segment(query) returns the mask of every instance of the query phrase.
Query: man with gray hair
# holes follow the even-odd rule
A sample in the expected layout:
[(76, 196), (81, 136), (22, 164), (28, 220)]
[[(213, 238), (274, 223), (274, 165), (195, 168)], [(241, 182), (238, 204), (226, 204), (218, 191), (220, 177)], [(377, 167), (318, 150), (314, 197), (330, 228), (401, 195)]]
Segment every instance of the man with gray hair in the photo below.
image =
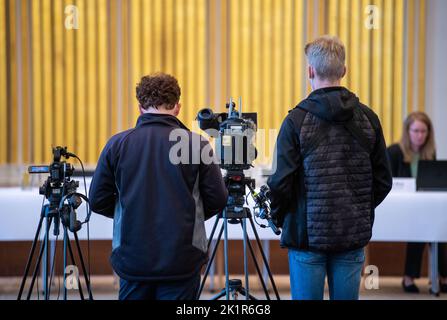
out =
[(308, 77), (313, 91), (308, 97), (291, 110), (284, 120), (277, 140), (275, 158), (277, 171), (267, 180), (272, 194), (271, 201), (272, 213), (277, 225), (283, 228), (280, 246), (288, 248), (292, 299), (323, 299), (325, 279), (327, 275), (330, 299), (358, 299), (362, 266), (364, 261), (364, 249), (371, 237), (374, 218), (374, 210), (384, 199), (391, 189), (392, 181), (381, 124), (376, 114), (359, 100), (356, 95), (340, 85), (342, 77), (346, 74), (344, 46), (337, 37), (323, 36), (306, 45), (305, 52), (308, 63)]

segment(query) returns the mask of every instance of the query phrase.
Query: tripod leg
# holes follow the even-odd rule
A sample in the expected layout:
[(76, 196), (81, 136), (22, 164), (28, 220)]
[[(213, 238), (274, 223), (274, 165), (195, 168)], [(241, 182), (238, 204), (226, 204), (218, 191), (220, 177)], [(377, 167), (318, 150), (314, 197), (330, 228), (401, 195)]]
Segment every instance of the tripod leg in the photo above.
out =
[(214, 223), (212, 231), (210, 235), (210, 236), (207, 246), (208, 251), (210, 247), (214, 236), (215, 231), (217, 227), (219, 221), (219, 217), (216, 217), (215, 223)]
[[(72, 263), (73, 265), (77, 264), (75, 262), (73, 253), (70, 241), (67, 234), (67, 244)], [(78, 289), (80, 296), (81, 300), (85, 300), (79, 277), (78, 276), (77, 282), (78, 280)], [(65, 269), (64, 271), (64, 279), (65, 277)], [(64, 286), (66, 285), (64, 281)], [(64, 228), (66, 228), (65, 225)]]
[[(49, 282), (49, 294), (51, 297), (51, 293), (53, 288), (53, 281), (55, 270), (57, 267), (55, 258), (57, 253), (56, 251), (57, 249), (57, 237), (56, 239), (50, 240), (50, 262), (49, 267), (50, 265)], [(57, 220), (53, 220), (53, 224), (55, 227), (56, 221)]]
[(264, 251), (263, 251), (261, 242), (252, 218), (250, 216), (249, 220), (254, 234), (263, 259), (264, 264), (269, 275), (270, 280), (277, 299), (278, 300), (280, 300), (279, 294), (275, 283), (269, 266)]
[(246, 227), (246, 218), (242, 219), (241, 220), (243, 232), (243, 245), (244, 265), (245, 281), (246, 293), (247, 291), (246, 300), (250, 299), (249, 298), (248, 296), (249, 294), (249, 274), (248, 269), (247, 250), (247, 241), (248, 237)]
[(48, 262), (49, 257), (48, 250), (49, 235), (51, 223), (52, 219), (50, 217), (46, 216), (45, 218), (46, 222), (46, 227), (44, 247), (44, 268), (43, 266), (44, 272), (44, 280), (43, 278), (44, 286), (44, 294), (45, 300), (49, 300), (49, 295), (48, 280), (49, 260)]
[(63, 297), (64, 295), (64, 301), (67, 300), (67, 294), (66, 277), (67, 257), (67, 249), (68, 233), (67, 228), (64, 224), (63, 226), (64, 237), (63, 242), (63, 276), (64, 292)]
[(225, 284), (226, 300), (229, 300), (229, 293), (230, 295), (229, 288), (229, 277), (228, 258), (228, 220), (225, 213), (224, 218), (224, 258), (225, 278)]
[(27, 300), (29, 300), (31, 299), (31, 295), (34, 287), (35, 280), (37, 279), (38, 275), (37, 275), (40, 269), (40, 265), (41, 263), (44, 250), (44, 246), (42, 244), (39, 254), (38, 259), (37, 259), (33, 274), (29, 290), (27, 296)]
[(81, 265), (84, 275), (84, 277), (86, 284), (89, 296), (89, 300), (93, 300), (93, 294), (92, 296), (91, 286), (90, 282), (89, 275), (87, 272), (84, 261), (80, 246), (79, 239), (77, 235), (77, 232), (74, 232), (74, 235), (77, 248), (81, 263)]
[(267, 287), (263, 277), (262, 276), (260, 268), (258, 263), (252, 246), (249, 240), (248, 242), (248, 246), (256, 269), (262, 286), (267, 300), (270, 300), (270, 295), (269, 295)]
[(197, 294), (197, 300), (199, 299), (202, 292), (208, 275), (212, 264), (215, 258), (215, 257), (218, 247), (223, 231), (223, 226), (222, 226), (215, 246), (213, 249), (211, 257), (207, 264), (203, 279), (200, 286), (199, 290)]
[(223, 290), (213, 297), (212, 296), (211, 300), (217, 300), (226, 295), (226, 291), (224, 288)]
[(34, 253), (37, 243), (40, 232), (42, 225), (43, 219), (43, 215), (41, 215), (36, 232), (32, 245), (32, 246), (28, 259), (25, 269), (24, 276), (23, 276), (19, 291), (17, 300), (21, 300), (22, 295), (31, 265)]
[[(27, 296), (27, 300), (29, 300), (31, 299), (31, 295), (34, 287), (35, 280), (37, 279), (41, 261), (42, 261), (42, 257), (44, 252), (45, 246), (44, 244), (42, 245), (40, 250), (38, 259), (37, 259), (35, 267), (32, 278), (29, 291)], [(50, 223), (51, 225), (52, 218), (50, 218)]]
[[(211, 263), (209, 272), (210, 280), (208, 288), (209, 292), (211, 293), (215, 292), (215, 284), (216, 278), (215, 280), (216, 272), (216, 262), (215, 260)], [(212, 242), (213, 248), (217, 245), (217, 241), (215, 240), (213, 240), (213, 244)]]

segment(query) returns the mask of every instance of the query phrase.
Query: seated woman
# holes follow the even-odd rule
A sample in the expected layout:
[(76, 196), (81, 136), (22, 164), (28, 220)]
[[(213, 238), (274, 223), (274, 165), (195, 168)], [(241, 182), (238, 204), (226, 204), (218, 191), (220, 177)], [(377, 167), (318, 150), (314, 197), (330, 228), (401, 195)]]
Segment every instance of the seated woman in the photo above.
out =
[[(392, 145), (388, 148), (388, 153), (392, 168), (393, 177), (417, 177), (418, 160), (434, 160), (436, 156), (435, 153), (435, 144), (433, 128), (431, 121), (425, 113), (421, 112), (415, 112), (410, 114), (404, 122), (403, 133), (400, 143)], [(423, 253), (426, 243), (408, 243), (406, 253), (405, 271), (402, 285), (405, 292), (415, 293), (419, 293), (419, 288), (414, 284), (414, 279), (420, 277), (420, 272)], [(439, 244), (439, 262), (440, 288), (441, 292), (447, 292), (447, 248), (446, 244)]]

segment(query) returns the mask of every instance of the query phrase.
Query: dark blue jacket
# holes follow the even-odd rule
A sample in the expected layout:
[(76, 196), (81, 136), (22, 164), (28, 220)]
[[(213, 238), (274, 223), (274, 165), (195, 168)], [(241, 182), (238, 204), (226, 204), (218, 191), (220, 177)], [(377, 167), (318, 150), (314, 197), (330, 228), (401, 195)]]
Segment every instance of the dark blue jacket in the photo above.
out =
[[(202, 151), (213, 153), (207, 141), (202, 141), (201, 136), (191, 132), (175, 116), (154, 114), (144, 114), (139, 117), (136, 127), (113, 136), (107, 143), (100, 156), (90, 188), (90, 204), (93, 211), (114, 219), (113, 251), (111, 257), (111, 265), (119, 276), (129, 281), (174, 280), (186, 278), (196, 274), (207, 260), (207, 244), (204, 224), (204, 220), (220, 212), (226, 205), (227, 193), (218, 164), (205, 164), (200, 156)], [(169, 158), (183, 153), (186, 158), (177, 164)], [(186, 149), (179, 150), (179, 138), (186, 142)], [(174, 141), (170, 136), (173, 132), (179, 133)]]
[(374, 210), (383, 200), (391, 189), (392, 181), (390, 167), (386, 154), (386, 149), (380, 121), (371, 109), (360, 103), (356, 96), (343, 87), (335, 87), (316, 90), (290, 112), (284, 121), (277, 140), (276, 172), (270, 177), (268, 183), (272, 192), (272, 213), (274, 217), (283, 228), (281, 246), (292, 248), (328, 252), (348, 251), (365, 246), (371, 238), (374, 219)]

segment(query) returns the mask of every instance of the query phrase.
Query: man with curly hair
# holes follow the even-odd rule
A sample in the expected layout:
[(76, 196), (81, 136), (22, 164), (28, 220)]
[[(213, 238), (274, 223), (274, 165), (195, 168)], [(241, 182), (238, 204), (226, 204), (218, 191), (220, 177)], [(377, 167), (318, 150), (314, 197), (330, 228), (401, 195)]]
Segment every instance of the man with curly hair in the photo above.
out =
[[(110, 260), (113, 268), (120, 278), (119, 299), (174, 299), (191, 300), (195, 298), (200, 282), (201, 267), (207, 262), (207, 244), (204, 224), (204, 220), (218, 213), (225, 207), (228, 194), (218, 165), (214, 162), (210, 163), (200, 160), (204, 150), (213, 153), (208, 142), (189, 130), (177, 117), (181, 108), (179, 101), (181, 92), (178, 82), (174, 77), (161, 73), (143, 77), (136, 88), (136, 96), (139, 102), (140, 115), (135, 128), (117, 134), (110, 139), (101, 153), (90, 188), (90, 204), (93, 211), (114, 219), (113, 248)], [(180, 132), (188, 138), (186, 162), (173, 163), (170, 152), (177, 142), (172, 140), (172, 132)], [(198, 154), (200, 161), (190, 161)], [(196, 145), (191, 141), (200, 141)]]

